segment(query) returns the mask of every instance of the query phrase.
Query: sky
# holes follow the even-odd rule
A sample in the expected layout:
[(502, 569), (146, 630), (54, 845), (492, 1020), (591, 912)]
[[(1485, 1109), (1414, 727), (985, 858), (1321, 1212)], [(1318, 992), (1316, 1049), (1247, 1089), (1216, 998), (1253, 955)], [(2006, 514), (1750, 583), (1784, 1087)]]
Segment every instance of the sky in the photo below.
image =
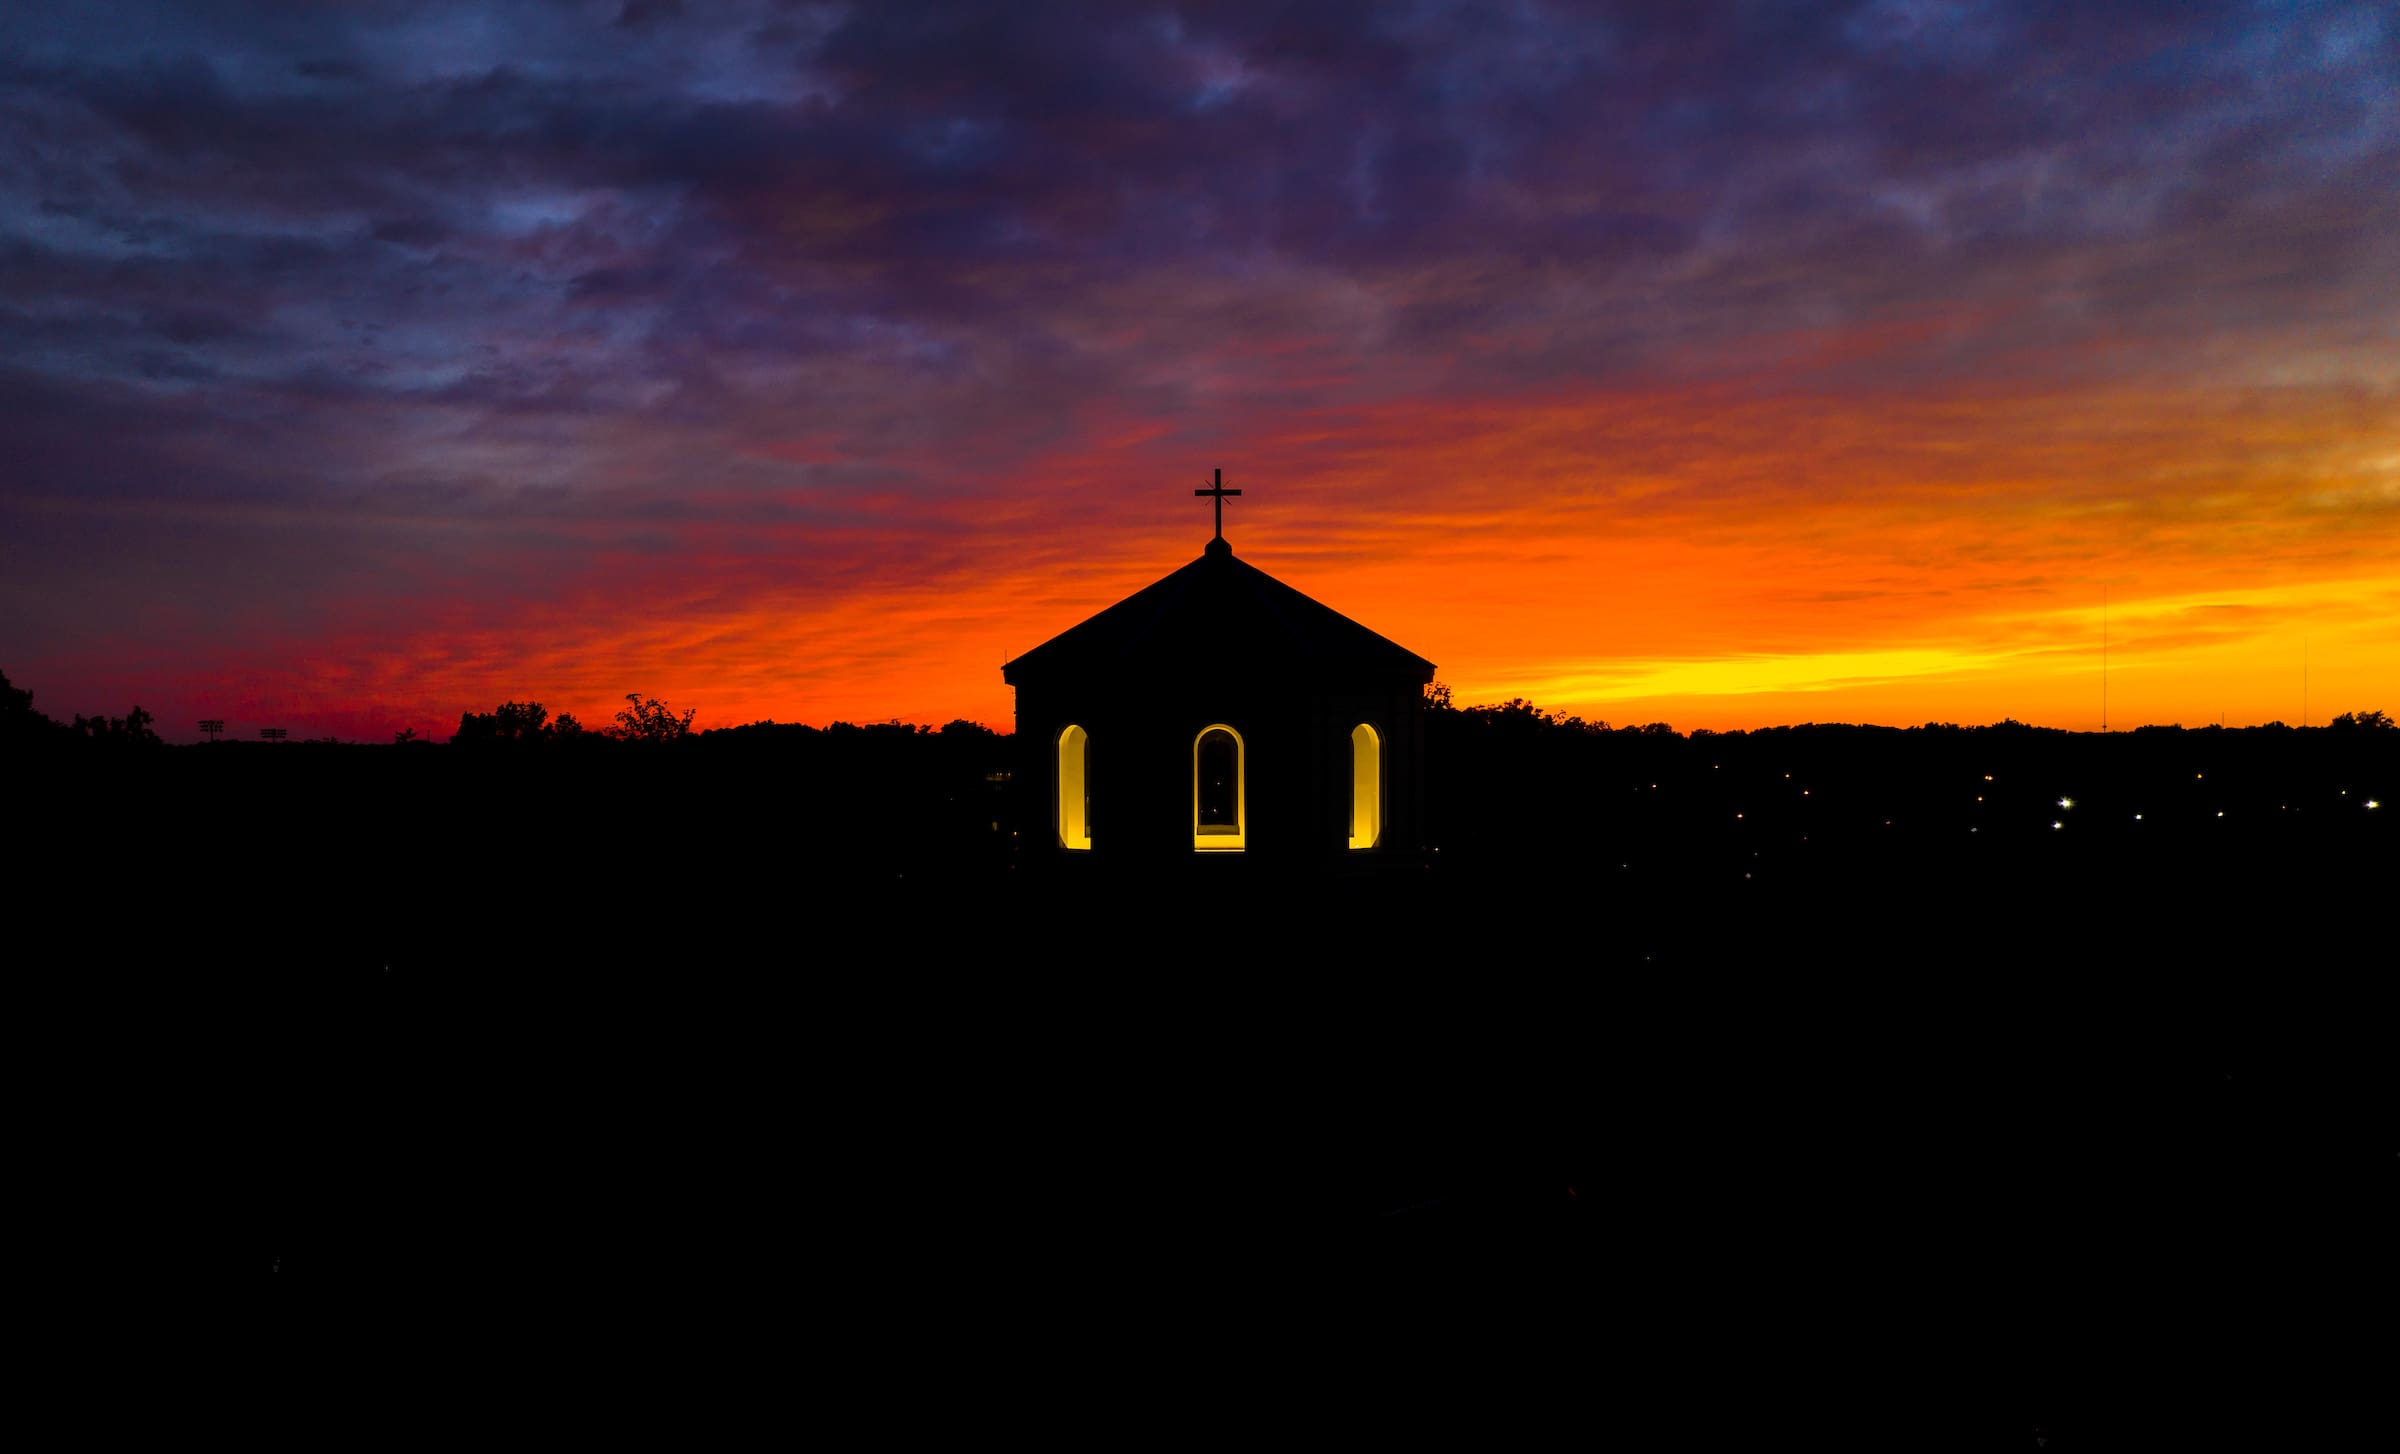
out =
[(52, 716), (146, 708), (185, 741), (200, 718), (372, 741), (522, 698), (604, 723), (628, 691), (696, 709), (700, 723), (1012, 720), (1001, 664), (1199, 554), (1211, 524), (1195, 489), (1222, 467), (1236, 554), (1434, 661), (1461, 704), (1519, 697), (1590, 718), (1725, 729), (1807, 721), (2246, 724), (2400, 705), (2400, 12), (2378, 3), (1350, 4), (256, 4), (74, 4), (0, 8), (0, 668)]

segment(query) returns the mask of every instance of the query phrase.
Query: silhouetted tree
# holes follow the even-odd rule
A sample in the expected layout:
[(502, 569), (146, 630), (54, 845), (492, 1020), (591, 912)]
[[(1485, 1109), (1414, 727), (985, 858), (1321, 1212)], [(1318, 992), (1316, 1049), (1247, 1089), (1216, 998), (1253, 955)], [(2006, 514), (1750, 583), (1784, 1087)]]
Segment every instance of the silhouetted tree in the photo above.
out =
[(414, 728), (405, 728), (394, 732), (394, 745), (406, 745), (414, 743), (419, 740), (418, 734)]
[(658, 698), (642, 698), (638, 693), (628, 693), (625, 698), (630, 705), (616, 714), (614, 726), (608, 730), (607, 735), (620, 741), (657, 743), (679, 740), (688, 734), (697, 709), (687, 709), (679, 716)]
[(62, 740), (67, 730), (63, 726), (32, 708), (33, 695), (30, 690), (15, 688), (4, 673), (0, 673), (0, 742), (30, 745), (36, 742)]
[(581, 736), (585, 729), (571, 714), (562, 714), (553, 722), (541, 703), (509, 701), (489, 713), (463, 713), (458, 731), (450, 740), (456, 744), (551, 741)]
[(162, 738), (154, 731), (154, 716), (136, 704), (125, 718), (74, 715), (71, 723), (60, 723), (32, 709), (32, 692), (15, 687), (0, 673), (0, 740), (30, 745), (35, 742), (62, 742), (75, 739), (120, 745), (162, 746)]
[(2328, 727), (2335, 730), (2348, 731), (2358, 730), (2377, 731), (2400, 729), (2400, 723), (2396, 723), (2392, 717), (2379, 710), (2340, 714), (2329, 721)]
[(151, 726), (155, 719), (137, 704), (125, 718), (75, 716), (71, 731), (90, 740), (123, 745), (160, 745), (161, 739)]
[(1479, 704), (1462, 709), (1465, 715), (1479, 722), (1492, 725), (1534, 726), (1550, 724), (1556, 718), (1527, 699), (1519, 697), (1497, 704)]

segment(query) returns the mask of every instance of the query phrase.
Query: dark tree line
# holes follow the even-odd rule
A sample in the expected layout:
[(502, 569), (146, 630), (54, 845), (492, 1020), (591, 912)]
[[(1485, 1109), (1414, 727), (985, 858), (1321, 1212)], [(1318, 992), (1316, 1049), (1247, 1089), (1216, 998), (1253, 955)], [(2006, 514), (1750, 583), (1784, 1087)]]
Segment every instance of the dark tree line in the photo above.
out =
[[(629, 692), (625, 697), (628, 707), (618, 712), (608, 726), (590, 733), (574, 715), (562, 712), (553, 719), (543, 703), (509, 700), (490, 712), (463, 712), (457, 730), (450, 739), (453, 744), (474, 745), (578, 742), (596, 740), (656, 744), (678, 741), (689, 735), (697, 709), (686, 709), (679, 714), (659, 699)], [(395, 737), (403, 743), (414, 739), (413, 731)]]
[[(1806, 1347), (1820, 1308), (1866, 1307), (1953, 1369), (2088, 1335), (2096, 1364), (2121, 1365), (2122, 1323), (2083, 1314), (2095, 1285), (2174, 1311), (2205, 1300), (2227, 1327), (2286, 1327), (2275, 1306), (2225, 1283), (2226, 1248), (2318, 1249), (2306, 1279), (2337, 1286), (2349, 1268), (2332, 1158), (2383, 1143), (2334, 1117), (2386, 1103), (2313, 1037), (2346, 1014), (2306, 965), (2387, 899), (2395, 819), (2360, 802), (2400, 778), (2400, 736), (2377, 711), (2321, 728), (2070, 733), (2022, 725), (1800, 726), (1715, 734), (1581, 720), (1519, 700), (1460, 708), (1432, 694), (1425, 782), (1435, 853), (1392, 856), (1392, 873), (1288, 882), (1174, 871), (1142, 883), (1036, 871), (1018, 847), (1049, 827), (1042, 802), (1010, 801), (1011, 738), (972, 723), (692, 726), (693, 713), (643, 697), (598, 731), (525, 700), (463, 715), (457, 750), (59, 751), (9, 780), (12, 829), (39, 848), (14, 884), (36, 955), (158, 999), (162, 1046), (195, 1062), (141, 1112), (187, 1119), (189, 1204), (227, 1210), (195, 1243), (332, 1288), (588, 1287), (592, 1268), (684, 1286), (699, 1242), (772, 1282), (798, 1226), (840, 1215), (850, 1243), (969, 1287), (1020, 1266), (1036, 1278), (1213, 1246), (1242, 1268), (1328, 1247), (1409, 1301), (1400, 1329), (1448, 1274), (1552, 1291), (1695, 1344), (1725, 1312), (1802, 1318), (1781, 1346)], [(2273, 994), (2304, 989), (2297, 1045), (2322, 1079), (2272, 1077)], [(35, 715), (28, 695), (0, 685), (0, 733), (61, 742), (102, 738)], [(1605, 1290), (1563, 1282), (1605, 1236)], [(1918, 1338), (1927, 1294), (1952, 1311), (1943, 1338)]]
[(157, 746), (163, 743), (153, 726), (155, 718), (137, 703), (124, 718), (74, 715), (70, 722), (61, 723), (35, 710), (31, 691), (14, 687), (4, 673), (0, 671), (0, 744), (33, 747), (73, 742), (94, 742), (117, 746)]

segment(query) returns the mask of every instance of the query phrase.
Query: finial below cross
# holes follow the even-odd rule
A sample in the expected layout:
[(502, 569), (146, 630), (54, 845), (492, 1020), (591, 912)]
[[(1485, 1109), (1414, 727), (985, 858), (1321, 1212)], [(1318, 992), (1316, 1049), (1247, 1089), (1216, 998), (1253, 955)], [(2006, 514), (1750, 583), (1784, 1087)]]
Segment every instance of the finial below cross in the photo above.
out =
[(1227, 490), (1222, 483), (1222, 471), (1220, 467), (1213, 472), (1213, 488), (1195, 490), (1195, 497), (1212, 496), (1215, 510), (1215, 539), (1222, 541), (1222, 510), (1224, 497), (1241, 495), (1242, 491), (1238, 489)]

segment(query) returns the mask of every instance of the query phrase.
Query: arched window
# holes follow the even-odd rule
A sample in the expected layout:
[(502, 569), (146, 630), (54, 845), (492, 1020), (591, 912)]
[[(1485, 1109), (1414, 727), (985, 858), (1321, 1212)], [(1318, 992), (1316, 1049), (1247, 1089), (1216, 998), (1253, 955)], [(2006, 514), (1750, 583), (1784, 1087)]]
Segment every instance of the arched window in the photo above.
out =
[(1245, 846), (1246, 787), (1243, 743), (1236, 731), (1219, 723), (1206, 728), (1195, 738), (1193, 764), (1194, 841), (1197, 850), (1242, 850)]
[(1383, 787), (1379, 736), (1369, 724), (1361, 723), (1351, 732), (1352, 772), (1352, 805), (1349, 847), (1354, 850), (1375, 848), (1381, 832)]
[(1068, 725), (1058, 738), (1057, 803), (1057, 826), (1062, 845), (1069, 850), (1089, 850), (1091, 846), (1087, 770), (1088, 733), (1078, 725)]

